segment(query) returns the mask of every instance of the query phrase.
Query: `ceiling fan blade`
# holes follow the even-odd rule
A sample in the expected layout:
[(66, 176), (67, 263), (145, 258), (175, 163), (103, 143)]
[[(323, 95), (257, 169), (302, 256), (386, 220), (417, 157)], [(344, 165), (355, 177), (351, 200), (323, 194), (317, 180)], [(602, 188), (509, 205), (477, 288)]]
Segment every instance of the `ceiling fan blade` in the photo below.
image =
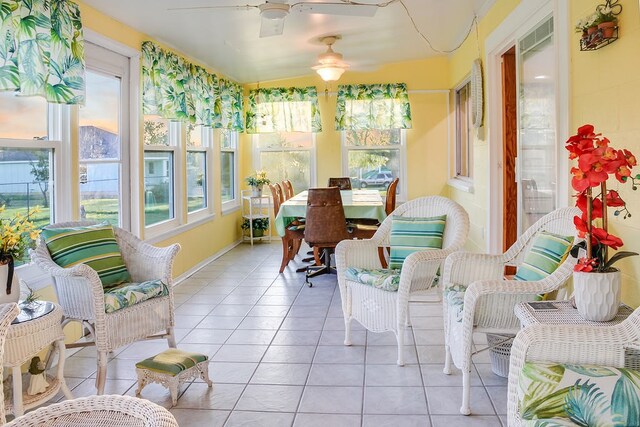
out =
[(259, 37), (262, 38), (280, 35), (283, 33), (284, 22), (284, 18), (282, 19), (268, 19), (263, 17), (261, 20), (260, 34)]
[(375, 5), (361, 4), (335, 3), (300, 2), (292, 5), (292, 11), (304, 13), (338, 15), (353, 16), (374, 17), (379, 7)]
[(167, 8), (168, 11), (182, 11), (197, 10), (218, 9), (241, 10), (249, 10), (255, 8), (259, 8), (259, 5), (253, 5), (247, 4), (245, 5), (233, 5), (211, 6), (201, 6), (185, 7), (181, 7)]

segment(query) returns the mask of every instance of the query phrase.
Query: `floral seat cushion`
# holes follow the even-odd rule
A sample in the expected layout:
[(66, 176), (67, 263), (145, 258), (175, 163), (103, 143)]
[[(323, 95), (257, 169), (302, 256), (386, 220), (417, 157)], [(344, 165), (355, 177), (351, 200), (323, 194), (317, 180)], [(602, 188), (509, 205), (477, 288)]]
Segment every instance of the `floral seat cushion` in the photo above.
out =
[(111, 313), (124, 308), (132, 306), (155, 297), (164, 296), (168, 295), (168, 290), (167, 285), (160, 280), (154, 280), (138, 283), (126, 283), (110, 289), (106, 290), (104, 295), (105, 299), (105, 313)]
[(390, 292), (397, 292), (398, 290), (400, 279), (400, 270), (394, 269), (370, 269), (350, 267), (345, 270), (345, 276), (347, 280), (370, 286)]
[(450, 316), (452, 316), (452, 319), (458, 322), (462, 322), (462, 314), (464, 306), (464, 297), (467, 287), (463, 285), (456, 284), (445, 288), (444, 292), (443, 297), (447, 304), (449, 309)]
[(527, 362), (520, 373), (518, 391), (520, 417), (527, 425), (539, 427), (576, 425), (583, 426), (631, 426), (640, 424), (640, 371), (628, 369), (591, 365), (577, 365), (538, 363)]

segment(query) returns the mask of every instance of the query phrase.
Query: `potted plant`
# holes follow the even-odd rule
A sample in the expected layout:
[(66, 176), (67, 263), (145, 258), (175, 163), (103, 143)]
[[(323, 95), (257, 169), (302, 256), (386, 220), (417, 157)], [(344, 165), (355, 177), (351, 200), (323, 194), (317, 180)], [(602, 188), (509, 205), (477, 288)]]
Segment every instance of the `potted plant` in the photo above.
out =
[[(0, 299), (0, 304), (19, 301), (20, 291), (19, 282), (14, 272), (14, 264), (16, 260), (20, 261), (24, 258), (29, 248), (33, 247), (35, 241), (39, 236), (40, 232), (30, 220), (28, 216), (17, 213), (11, 218), (0, 218)], [(1, 217), (5, 210), (5, 205), (0, 208), (0, 217)], [(39, 212), (39, 208), (37, 207), (30, 212), (34, 214)]]
[(597, 21), (598, 17), (598, 13), (596, 12), (586, 17), (584, 23), (587, 33), (589, 36), (596, 32), (598, 28), (598, 24)]
[(249, 218), (245, 218), (241, 226), (242, 230), (249, 230), (249, 227), (253, 229), (253, 237), (260, 237), (264, 236), (264, 232), (268, 229), (269, 225), (269, 218), (256, 218), (252, 220), (253, 226), (251, 227)]
[(607, 4), (598, 8), (596, 13), (597, 17), (595, 21), (597, 23), (598, 29), (602, 30), (602, 38), (611, 38), (615, 29), (617, 25), (617, 18), (613, 12), (612, 8)]
[(612, 266), (619, 260), (638, 253), (620, 251), (611, 257), (608, 256), (608, 248), (618, 250), (623, 244), (622, 240), (608, 232), (608, 207), (615, 208), (614, 215), (625, 219), (631, 216), (624, 201), (618, 192), (607, 188), (607, 181), (612, 174), (621, 183), (632, 181), (634, 191), (637, 187), (636, 180), (640, 180), (640, 173), (633, 178), (630, 171), (637, 163), (635, 156), (627, 150), (614, 149), (607, 138), (595, 133), (592, 125), (587, 124), (579, 128), (577, 134), (569, 138), (566, 147), (570, 153), (569, 158), (578, 160), (578, 167), (571, 168), (573, 189), (578, 192), (576, 205), (582, 214), (573, 218), (580, 237), (586, 239), (573, 247), (571, 252), (574, 257), (578, 257), (580, 250), (586, 251), (586, 256), (580, 258), (576, 265), (573, 277), (575, 303), (579, 312), (585, 319), (595, 321), (607, 321), (615, 317), (620, 303), (620, 271)]
[(262, 189), (263, 185), (271, 183), (267, 177), (265, 171), (256, 171), (256, 175), (247, 177), (246, 180), (247, 184), (252, 187), (252, 197), (262, 197)]

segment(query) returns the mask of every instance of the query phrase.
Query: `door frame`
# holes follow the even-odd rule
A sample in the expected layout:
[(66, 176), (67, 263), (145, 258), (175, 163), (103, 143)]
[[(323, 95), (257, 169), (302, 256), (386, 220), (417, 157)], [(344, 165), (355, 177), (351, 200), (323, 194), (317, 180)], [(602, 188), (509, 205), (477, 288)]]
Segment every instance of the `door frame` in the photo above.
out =
[(553, 15), (554, 19), (554, 43), (556, 54), (556, 97), (557, 137), (556, 163), (558, 170), (558, 176), (556, 200), (556, 207), (563, 207), (569, 205), (569, 162), (565, 153), (564, 143), (569, 137), (570, 112), (569, 99), (570, 94), (569, 73), (569, 11), (568, 2), (561, 0), (548, 0), (544, 2), (537, 0), (523, 0), (514, 10), (485, 40), (485, 61), (487, 72), (487, 136), (489, 156), (488, 179), (488, 199), (486, 252), (496, 254), (503, 253), (503, 192), (502, 171), (503, 142), (501, 57), (521, 38), (547, 17)]

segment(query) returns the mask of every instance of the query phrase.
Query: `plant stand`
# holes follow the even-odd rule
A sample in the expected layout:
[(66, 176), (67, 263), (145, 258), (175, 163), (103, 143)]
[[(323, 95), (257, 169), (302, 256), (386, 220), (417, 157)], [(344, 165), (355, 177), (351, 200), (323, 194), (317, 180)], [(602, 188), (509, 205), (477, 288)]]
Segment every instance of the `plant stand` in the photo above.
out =
[(271, 198), (267, 195), (263, 195), (259, 197), (254, 197), (252, 194), (252, 190), (242, 190), (242, 206), (243, 220), (248, 220), (250, 225), (249, 229), (243, 231), (243, 241), (248, 241), (253, 245), (254, 241), (266, 240), (271, 241), (271, 221), (270, 219), (268, 227), (261, 236), (256, 235), (256, 230), (253, 229), (253, 219), (269, 219), (270, 217)]

